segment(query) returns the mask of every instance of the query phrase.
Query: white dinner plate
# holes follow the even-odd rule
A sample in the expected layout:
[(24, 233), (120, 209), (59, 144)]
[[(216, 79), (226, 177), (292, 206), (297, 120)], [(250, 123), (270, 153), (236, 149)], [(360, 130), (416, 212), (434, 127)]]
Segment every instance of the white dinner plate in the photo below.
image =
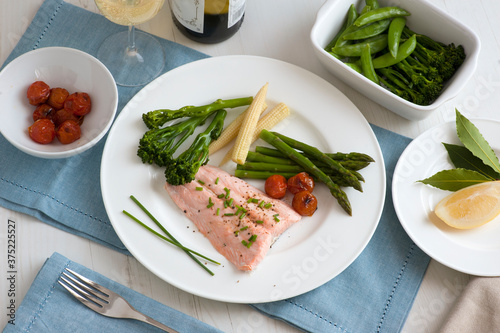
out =
[[(439, 201), (453, 192), (441, 190), (416, 181), (430, 177), (439, 171), (454, 168), (442, 143), (446, 143), (462, 145), (457, 135), (455, 121), (451, 121), (437, 126), (428, 130), (411, 142), (401, 156), (395, 169), (392, 186), (394, 207), (402, 225), (413, 241), (432, 258), (446, 266), (465, 273), (480, 276), (500, 276), (500, 217), (478, 228), (467, 230), (460, 230), (448, 226), (435, 215), (434, 208)], [(500, 122), (481, 119), (471, 119), (472, 123), (478, 128), (497, 154), (500, 150)]]
[[(167, 282), (187, 292), (210, 299), (238, 303), (253, 303), (279, 300), (304, 293), (324, 284), (348, 267), (366, 246), (378, 224), (385, 198), (385, 168), (379, 145), (371, 128), (359, 110), (337, 89), (316, 75), (290, 64), (266, 58), (250, 56), (227, 56), (210, 58), (190, 63), (168, 72), (145, 87), (124, 108), (110, 131), (103, 154), (101, 173), (102, 194), (107, 212), (114, 228), (127, 249), (149, 270)], [(219, 99), (253, 96), (267, 81), (269, 85), (267, 99), (268, 109), (282, 101), (290, 107), (291, 115), (274, 130), (316, 146), (325, 151), (355, 151), (367, 153), (377, 161), (360, 171), (366, 180), (363, 193), (350, 189), (346, 190), (353, 208), (353, 217), (347, 216), (324, 186), (320, 185), (314, 190), (319, 202), (318, 209), (313, 217), (306, 217), (299, 223), (288, 229), (274, 244), (256, 270), (250, 273), (239, 271), (212, 247), (209, 242), (171, 200), (165, 190), (163, 169), (143, 164), (136, 154), (138, 142), (146, 130), (140, 115), (148, 111), (163, 108), (175, 109), (187, 105), (203, 105)], [(130, 199), (133, 194), (184, 245), (221, 262), (221, 266), (206, 264), (216, 274), (212, 277), (178, 249), (164, 242), (129, 219), (121, 211), (126, 210), (150, 225), (154, 226)], [(226, 151), (221, 151), (212, 156), (209, 163), (217, 165)], [(228, 111), (227, 124), (245, 107)], [(262, 190), (264, 181), (248, 181)]]

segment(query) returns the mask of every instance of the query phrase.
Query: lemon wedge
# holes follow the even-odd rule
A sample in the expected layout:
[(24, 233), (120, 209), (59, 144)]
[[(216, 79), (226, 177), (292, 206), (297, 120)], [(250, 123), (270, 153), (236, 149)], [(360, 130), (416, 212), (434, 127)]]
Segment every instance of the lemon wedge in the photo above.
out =
[(500, 181), (491, 181), (470, 186), (457, 191), (442, 199), (435, 207), (435, 214), (449, 226), (460, 229), (470, 229), (478, 227), (487, 223), (494, 219), (500, 212)]

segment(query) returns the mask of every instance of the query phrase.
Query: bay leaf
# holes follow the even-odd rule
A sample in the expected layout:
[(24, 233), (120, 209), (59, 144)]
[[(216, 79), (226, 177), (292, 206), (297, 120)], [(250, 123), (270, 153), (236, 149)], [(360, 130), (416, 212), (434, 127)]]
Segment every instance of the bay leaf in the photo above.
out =
[(493, 180), (500, 179), (500, 173), (495, 171), (488, 165), (484, 164), (482, 160), (474, 155), (470, 150), (463, 146), (453, 144), (443, 143), (447, 151), (451, 161), (456, 168), (462, 168), (471, 170), (476, 171)]
[(490, 178), (485, 176), (478, 172), (471, 170), (460, 168), (455, 169), (447, 170), (440, 171), (428, 178), (417, 181), (438, 188), (442, 190), (452, 191), (456, 191), (469, 186), (480, 183), (491, 181)]
[(460, 140), (464, 145), (468, 149), (477, 157), (494, 170), (500, 173), (500, 164), (498, 158), (489, 144), (484, 138), (476, 126), (456, 109), (456, 124), (457, 134)]

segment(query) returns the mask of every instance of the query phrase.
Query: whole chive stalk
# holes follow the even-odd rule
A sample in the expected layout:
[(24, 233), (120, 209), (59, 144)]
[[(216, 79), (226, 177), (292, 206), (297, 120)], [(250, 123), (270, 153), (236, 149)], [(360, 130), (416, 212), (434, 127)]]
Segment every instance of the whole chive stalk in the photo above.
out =
[(214, 273), (197, 259), (194, 255), (196, 255), (206, 260), (215, 264), (220, 265), (220, 263), (209, 258), (199, 253), (184, 247), (180, 242), (176, 240), (174, 236), (169, 232), (163, 226), (133, 195), (129, 196), (141, 209), (169, 238), (163, 236), (147, 226), (132, 215), (124, 210), (123, 213), (130, 217), (133, 220), (154, 234), (172, 244), (180, 248), (200, 266), (205, 270), (213, 277)]

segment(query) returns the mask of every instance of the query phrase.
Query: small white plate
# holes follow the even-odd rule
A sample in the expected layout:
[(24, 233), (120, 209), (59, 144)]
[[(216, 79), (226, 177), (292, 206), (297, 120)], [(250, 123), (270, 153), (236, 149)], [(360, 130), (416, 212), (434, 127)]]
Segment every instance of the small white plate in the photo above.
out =
[[(459, 271), (469, 274), (481, 276), (500, 276), (500, 217), (483, 226), (469, 230), (461, 230), (449, 227), (434, 214), (434, 208), (439, 201), (452, 192), (441, 190), (416, 181), (427, 178), (442, 170), (454, 168), (442, 143), (449, 143), (462, 145), (457, 136), (455, 121), (439, 125), (425, 132), (411, 142), (401, 156), (396, 166), (392, 186), (394, 207), (403, 227), (414, 242), (431, 257), (442, 264)], [(500, 122), (480, 119), (471, 119), (472, 123), (476, 126), (498, 155), (500, 151)]]
[[(164, 74), (139, 92), (121, 112), (109, 134), (103, 154), (101, 172), (101, 187), (106, 210), (118, 235), (130, 252), (149, 270), (172, 285), (196, 295), (215, 300), (238, 303), (253, 303), (274, 301), (302, 294), (324, 284), (348, 267), (361, 252), (371, 238), (380, 218), (385, 198), (385, 170), (382, 154), (372, 129), (358, 109), (337, 89), (319, 77), (299, 67), (273, 59), (248, 56), (227, 56), (211, 58), (190, 63)], [(319, 202), (318, 209), (313, 217), (307, 217), (287, 230), (274, 244), (256, 270), (250, 273), (239, 271), (212, 247), (210, 243), (172, 201), (164, 188), (164, 169), (142, 164), (136, 153), (139, 140), (146, 130), (140, 115), (148, 111), (163, 108), (173, 109), (187, 105), (201, 105), (212, 102), (216, 99), (253, 96), (266, 82), (270, 83), (266, 100), (269, 108), (283, 101), (291, 108), (291, 115), (274, 129), (279, 132), (309, 143), (325, 151), (357, 151), (369, 154), (377, 161), (361, 171), (366, 180), (363, 193), (350, 189), (345, 190), (353, 207), (352, 218), (342, 210), (325, 186), (319, 185), (314, 190)], [(221, 262), (222, 266), (208, 265), (216, 275), (211, 276), (199, 267), (181, 251), (159, 239), (132, 221), (121, 212), (125, 209), (145, 222), (151, 223), (130, 199), (130, 195), (136, 196), (182, 244)], [(226, 152), (221, 150), (208, 162), (216, 166)], [(228, 111), (227, 125), (243, 109)], [(263, 188), (263, 181), (251, 181), (256, 187)]]

